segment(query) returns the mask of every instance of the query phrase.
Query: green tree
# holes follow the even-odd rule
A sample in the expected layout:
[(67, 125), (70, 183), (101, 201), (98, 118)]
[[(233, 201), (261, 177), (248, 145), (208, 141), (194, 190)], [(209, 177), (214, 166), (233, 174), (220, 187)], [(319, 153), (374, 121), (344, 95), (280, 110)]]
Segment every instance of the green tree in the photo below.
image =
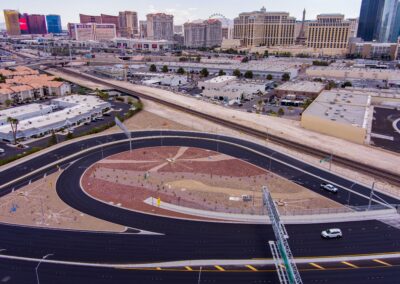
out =
[(342, 88), (351, 87), (352, 87), (352, 83), (348, 81), (344, 82), (341, 86)]
[(244, 77), (248, 79), (252, 79), (253, 77), (253, 72), (251, 70), (247, 70), (244, 75)]
[(13, 137), (13, 144), (16, 145), (17, 143), (17, 135), (19, 120), (15, 118), (9, 117), (7, 119), (8, 124), (9, 122), (10, 124)]
[(315, 100), (313, 99), (308, 98), (304, 103), (302, 107), (303, 107), (304, 111), (305, 110), (310, 106), (308, 105), (312, 105), (310, 104)]
[(4, 77), (1, 73), (0, 75), (0, 83), (5, 83), (6, 81), (5, 75)]
[(219, 76), (223, 76), (227, 74), (225, 73), (224, 70), (221, 69), (218, 74)]
[(66, 140), (69, 140), (74, 138), (74, 136), (72, 132), (68, 132), (66, 136)]
[(203, 77), (208, 77), (209, 73), (208, 69), (207, 68), (203, 68), (200, 72), (200, 75)]
[(151, 63), (149, 70), (151, 72), (156, 72), (157, 70), (157, 69), (156, 65), (152, 64)]
[(108, 100), (109, 99), (109, 95), (108, 93), (103, 91), (96, 88), (96, 95), (99, 97), (104, 100)]
[(196, 61), (199, 62), (201, 61), (201, 56), (199, 54), (196, 58)]
[(282, 81), (289, 81), (290, 79), (290, 74), (286, 73), (285, 72), (282, 76)]
[(240, 77), (241, 75), (241, 73), (239, 69), (236, 69), (233, 71), (233, 75), (237, 77)]
[(267, 58), (269, 57), (269, 52), (270, 51), (266, 50), (264, 52), (264, 57)]
[(179, 67), (177, 71), (177, 74), (185, 74), (185, 72), (184, 68), (180, 67)]
[(337, 88), (337, 83), (336, 85), (335, 81), (330, 80), (328, 83), (328, 84), (325, 88), (326, 90), (330, 90), (334, 88)]
[(6, 107), (9, 107), (11, 105), (12, 101), (10, 99), (6, 99), (5, 102)]
[(273, 78), (274, 77), (270, 74), (269, 73), (266, 77), (267, 80), (272, 80)]
[(283, 108), (279, 108), (278, 113), (279, 116), (283, 116), (284, 115), (284, 111)]
[(169, 70), (167, 65), (164, 65), (161, 70), (163, 73), (167, 73)]
[(48, 145), (49, 147), (58, 143), (57, 137), (54, 130), (52, 130), (50, 140), (49, 138)]

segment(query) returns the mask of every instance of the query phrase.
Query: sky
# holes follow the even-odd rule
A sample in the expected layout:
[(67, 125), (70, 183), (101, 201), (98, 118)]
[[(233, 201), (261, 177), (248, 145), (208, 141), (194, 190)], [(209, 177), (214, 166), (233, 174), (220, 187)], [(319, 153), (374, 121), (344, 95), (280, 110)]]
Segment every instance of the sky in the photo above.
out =
[[(119, 11), (128, 10), (138, 11), (139, 19), (145, 19), (145, 15), (152, 12), (162, 12), (174, 14), (174, 24), (182, 24), (190, 20), (206, 19), (213, 14), (217, 13), (231, 19), (238, 16), (239, 12), (247, 12), (258, 10), (263, 6), (269, 11), (282, 11), (289, 12), (291, 16), (301, 19), (303, 8), (307, 10), (306, 19), (315, 19), (316, 15), (322, 13), (342, 13), (349, 18), (358, 17), (362, 0), (246, 0), (143, 0), (139, 1), (131, 0), (0, 0), (0, 9), (15, 9), (21, 12), (41, 14), (57, 14), (61, 15), (62, 24), (65, 28), (68, 22), (79, 22), (79, 13), (88, 14), (98, 14), (102, 13), (106, 14), (117, 15)], [(4, 15), (0, 12), (0, 22), (4, 22)]]

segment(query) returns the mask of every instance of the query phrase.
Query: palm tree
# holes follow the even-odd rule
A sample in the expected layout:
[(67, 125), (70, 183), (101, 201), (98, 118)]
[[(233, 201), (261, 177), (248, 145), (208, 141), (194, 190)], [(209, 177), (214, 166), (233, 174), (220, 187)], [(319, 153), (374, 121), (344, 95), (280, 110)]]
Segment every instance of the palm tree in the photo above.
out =
[(16, 145), (17, 143), (17, 135), (19, 120), (15, 118), (9, 117), (7, 119), (8, 124), (9, 122), (12, 130), (13, 137), (13, 141), (14, 139), (13, 144)]

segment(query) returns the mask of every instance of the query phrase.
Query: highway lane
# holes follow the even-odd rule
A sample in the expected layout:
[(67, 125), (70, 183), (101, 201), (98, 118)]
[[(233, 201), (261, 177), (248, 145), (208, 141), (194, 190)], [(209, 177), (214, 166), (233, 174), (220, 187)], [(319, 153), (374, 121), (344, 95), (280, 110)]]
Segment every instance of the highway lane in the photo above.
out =
[[(1, 225), (1, 231), (0, 242), (10, 255), (15, 255), (40, 257), (48, 253), (55, 253), (55, 259), (67, 259), (74, 260), (126, 262), (145, 260), (150, 261), (190, 259), (263, 257), (269, 257), (269, 251), (266, 245), (268, 240), (273, 239), (272, 232), (269, 226), (253, 225), (226, 225), (181, 221), (149, 216), (130, 212), (100, 203), (86, 196), (82, 197), (79, 188), (72, 186), (78, 179), (84, 168), (100, 158), (101, 153), (97, 151), (76, 162), (63, 173), (64, 180), (59, 181), (67, 190), (59, 192), (61, 197), (69, 203), (65, 198), (72, 198), (73, 206), (77, 206), (82, 211), (102, 218), (133, 227), (167, 233), (163, 236), (140, 236), (136, 235), (83, 233), (70, 231), (48, 230)], [(327, 227), (322, 224), (295, 226), (288, 226), (293, 253), (297, 256), (321, 255), (353, 253), (399, 251), (400, 245), (400, 238), (399, 231), (380, 222), (352, 222), (350, 223), (336, 223), (345, 231), (345, 238), (337, 241), (327, 242), (320, 239), (319, 232)], [(199, 146), (220, 151), (268, 167), (269, 161), (248, 153), (243, 156), (239, 155), (234, 147), (222, 143), (208, 142), (203, 142)], [(104, 156), (128, 149), (127, 143), (112, 147), (104, 147)], [(162, 145), (185, 145), (189, 140), (162, 138)], [(161, 139), (134, 142), (134, 147), (139, 147), (161, 144)], [(278, 168), (280, 163), (272, 162)], [(149, 277), (155, 277), (150, 272)], [(168, 283), (166, 279), (159, 280)], [(225, 283), (221, 280), (215, 283)], [(199, 143), (194, 140), (191, 144)], [(252, 283), (247, 281), (247, 276), (245, 283)], [(244, 283), (243, 280), (236, 283)], [(148, 277), (145, 281), (149, 283)]]
[[(343, 187), (352, 187), (352, 189), (368, 197), (370, 193), (371, 189), (362, 185), (356, 184), (349, 180), (329, 172), (319, 169), (288, 156), (274, 151), (264, 146), (247, 141), (225, 136), (203, 133), (198, 133), (174, 131), (141, 131), (139, 132), (133, 132), (134, 137), (159, 136), (165, 135), (182, 136), (191, 136), (213, 138), (234, 143), (245, 146), (265, 154), (266, 155), (273, 155), (274, 158), (299, 168), (305, 170), (315, 176), (330, 180)], [(31, 172), (33, 169), (45, 166), (61, 157), (66, 157), (83, 149), (99, 145), (100, 142), (104, 143), (124, 139), (124, 135), (119, 133), (100, 137), (91, 138), (61, 147), (31, 160), (29, 160), (13, 168), (0, 172), (0, 180), (4, 183), (11, 181), (20, 176)], [(302, 184), (309, 189), (314, 191), (340, 203), (355, 206), (364, 206), (368, 205), (368, 200), (355, 194), (350, 194), (344, 189), (340, 190), (344, 193), (335, 195), (322, 191), (319, 186), (322, 180), (286, 166), (281, 163), (274, 160), (270, 162), (268, 158), (260, 157), (253, 153), (251, 158), (253, 163), (266, 169), (271, 165), (271, 170), (280, 175)], [(390, 203), (395, 204), (400, 203), (397, 199), (378, 192), (374, 193)], [(242, 159), (241, 150), (236, 148), (228, 153)], [(0, 192), (0, 196), (9, 193), (15, 185)], [(213, 150), (217, 150), (220, 143), (214, 143), (214, 147), (209, 147)]]
[[(259, 284), (278, 283), (276, 272), (272, 270), (262, 271), (253, 271), (242, 268), (237, 268), (236, 272), (228, 271), (221, 271), (207, 267), (202, 268), (202, 272), (200, 274), (200, 268), (196, 268), (192, 271), (182, 269), (144, 270), (119, 269), (109, 268), (98, 268), (42, 263), (39, 268), (38, 272), (40, 283), (58, 284), (83, 283), (94, 283), (99, 284), (108, 283), (132, 283), (139, 284), (168, 283), (175, 284), (222, 283)], [(400, 277), (400, 270), (397, 266), (389, 267), (371, 267), (354, 269), (350, 268), (330, 268), (322, 270), (315, 269), (304, 269), (300, 268), (303, 283), (320, 283), (335, 284), (339, 283), (348, 284), (382, 284), (395, 283)], [(31, 262), (0, 259), (0, 281), (7, 283), (21, 283), (25, 284), (36, 283), (36, 279), (35, 268), (38, 262)]]
[[(174, 220), (135, 213), (101, 203), (83, 194), (79, 187), (79, 178), (85, 168), (101, 158), (101, 153), (97, 151), (77, 161), (62, 174), (57, 185), (57, 190), (61, 198), (73, 207), (83, 212), (94, 216), (130, 227), (168, 234), (164, 236), (137, 236), (118, 234), (101, 234), (13, 227), (4, 226), (0, 238), (1, 242), (7, 250), (7, 254), (38, 257), (51, 251), (57, 252), (57, 259), (96, 261), (100, 260), (113, 262), (177, 260), (183, 259), (236, 258), (269, 257), (269, 251), (266, 247), (267, 241), (274, 238), (270, 226), (254, 225), (226, 225)], [(319, 234), (328, 225), (321, 224), (294, 226), (288, 226), (294, 256), (328, 255), (375, 252), (399, 251), (400, 231), (395, 229), (380, 222), (352, 222), (335, 224), (344, 230), (345, 238), (332, 242), (321, 240)], [(107, 156), (121, 151), (128, 150), (128, 144), (124, 144), (105, 148), (103, 154)], [(144, 146), (159, 145), (161, 140), (151, 140), (135, 142), (133, 146), (139, 148)], [(163, 138), (163, 145), (181, 145), (189, 140)], [(221, 152), (235, 150), (231, 146), (220, 143), (218, 147)], [(199, 146), (212, 148), (217, 146), (212, 142), (204, 142)], [(22, 238), (29, 234), (29, 239)], [(60, 239), (64, 240), (61, 245)]]

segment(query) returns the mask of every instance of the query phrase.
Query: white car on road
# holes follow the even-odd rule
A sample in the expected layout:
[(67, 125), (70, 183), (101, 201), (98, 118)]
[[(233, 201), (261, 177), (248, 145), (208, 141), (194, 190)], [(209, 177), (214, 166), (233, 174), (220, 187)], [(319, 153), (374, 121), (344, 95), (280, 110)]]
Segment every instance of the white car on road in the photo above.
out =
[(323, 183), (319, 186), (323, 189), (332, 193), (336, 193), (338, 192), (338, 188), (332, 185), (332, 184), (327, 183)]
[(336, 228), (331, 228), (333, 229), (328, 229), (321, 232), (321, 237), (325, 239), (331, 239), (338, 238), (342, 238), (342, 231), (340, 229)]

